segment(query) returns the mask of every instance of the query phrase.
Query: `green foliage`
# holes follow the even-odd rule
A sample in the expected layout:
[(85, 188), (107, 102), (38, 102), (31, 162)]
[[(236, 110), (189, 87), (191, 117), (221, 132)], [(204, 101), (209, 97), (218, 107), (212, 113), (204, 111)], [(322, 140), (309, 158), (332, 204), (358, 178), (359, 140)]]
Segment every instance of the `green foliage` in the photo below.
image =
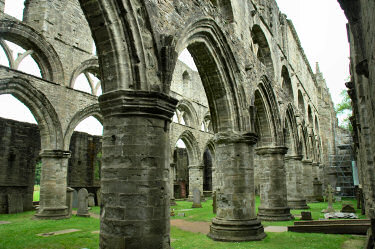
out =
[(351, 124), (349, 118), (352, 114), (352, 109), (351, 100), (346, 90), (342, 90), (340, 94), (341, 98), (342, 96), (342, 101), (335, 106), (336, 114), (338, 115), (342, 115), (344, 116), (343, 120), (339, 123), (339, 126), (345, 129), (352, 131), (353, 129)]
[(34, 201), (39, 201), (40, 199), (40, 186), (38, 185), (34, 185), (33, 200)]
[(42, 162), (41, 161), (36, 164), (35, 174), (35, 178), (34, 185), (40, 185), (41, 171), (42, 166)]

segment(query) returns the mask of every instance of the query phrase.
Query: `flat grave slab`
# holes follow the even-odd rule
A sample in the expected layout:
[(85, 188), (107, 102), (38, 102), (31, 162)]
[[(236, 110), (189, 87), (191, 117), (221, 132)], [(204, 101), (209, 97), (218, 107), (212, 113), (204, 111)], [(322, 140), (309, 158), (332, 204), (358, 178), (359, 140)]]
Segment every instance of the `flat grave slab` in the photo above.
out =
[(81, 231), (82, 230), (76, 229), (65, 229), (67, 230), (63, 230), (51, 232), (37, 234), (37, 236), (46, 237), (58, 235), (70, 233)]

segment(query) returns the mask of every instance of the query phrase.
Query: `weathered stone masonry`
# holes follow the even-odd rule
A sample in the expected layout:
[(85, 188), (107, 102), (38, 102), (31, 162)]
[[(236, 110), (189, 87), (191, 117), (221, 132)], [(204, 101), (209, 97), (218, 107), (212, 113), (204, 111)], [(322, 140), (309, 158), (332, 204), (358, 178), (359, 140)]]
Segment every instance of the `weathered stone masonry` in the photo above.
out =
[[(313, 71), (308, 63), (292, 23), (279, 10), (274, 0), (251, 1), (247, 0), (228, 1), (225, 5), (218, 1), (167, 1), (139, 0), (129, 1), (85, 0), (43, 1), (27, 0), (24, 21), (22, 22), (3, 14), (0, 23), (0, 37), (32, 50), (35, 59), (41, 67), (43, 80), (12, 69), (0, 67), (0, 94), (9, 93), (20, 99), (31, 109), (40, 127), (42, 158), (47, 166), (43, 171), (42, 196), (40, 217), (61, 218), (67, 213), (65, 203), (67, 162), (71, 134), (81, 119), (93, 115), (104, 122), (101, 184), (102, 206), (100, 244), (101, 248), (162, 248), (170, 248), (169, 230), (170, 168), (173, 149), (179, 137), (186, 143), (195, 186), (201, 188), (203, 178), (201, 173), (203, 153), (206, 147), (214, 148), (213, 188), (217, 191), (218, 203), (217, 217), (213, 220), (209, 237), (217, 240), (236, 241), (257, 240), (265, 237), (263, 228), (255, 213), (254, 169), (264, 168), (254, 164), (271, 159), (263, 166), (268, 169), (272, 161), (280, 173), (276, 179), (270, 178), (264, 186), (274, 186), (278, 181), (283, 186), (280, 200), (273, 202), (263, 198), (268, 210), (282, 210), (283, 218), (290, 219), (288, 196), (284, 158), (286, 154), (327, 167), (329, 155), (334, 153), (334, 115), (329, 93), (318, 67)], [(201, 96), (204, 88), (207, 102), (182, 95), (173, 84), (178, 55), (185, 47), (191, 53), (198, 69), (203, 89), (190, 84), (191, 95)], [(97, 58), (99, 66), (98, 73), (104, 93), (98, 100), (95, 96), (72, 90), (72, 81), (81, 70), (92, 70)], [(181, 111), (192, 110), (191, 105), (198, 115), (190, 115), (190, 125), (169, 124), (176, 109)], [(254, 148), (270, 147), (279, 152), (258, 155), (259, 160), (254, 161)], [(202, 119), (206, 117), (208, 106), (210, 123), (208, 132), (199, 132)], [(297, 172), (310, 172), (302, 163), (294, 163)], [(299, 198), (300, 206), (304, 206), (308, 193), (305, 188)], [(259, 190), (266, 196), (275, 195), (273, 188)], [(176, 74), (183, 82), (190, 82), (185, 72)], [(96, 44), (97, 56), (92, 55), (92, 36)], [(263, 212), (262, 218), (271, 219), (274, 213)], [(300, 182), (310, 181), (312, 177), (307, 175)], [(290, 138), (286, 142), (287, 129)]]

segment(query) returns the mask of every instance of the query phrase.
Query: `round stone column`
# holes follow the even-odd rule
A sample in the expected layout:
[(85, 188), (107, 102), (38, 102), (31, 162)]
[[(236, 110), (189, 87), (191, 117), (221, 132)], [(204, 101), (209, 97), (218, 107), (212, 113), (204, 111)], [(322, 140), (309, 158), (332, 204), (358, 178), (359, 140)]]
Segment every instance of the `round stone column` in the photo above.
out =
[(192, 201), (193, 199), (193, 191), (195, 188), (199, 190), (200, 190), (201, 196), (203, 196), (203, 165), (190, 165), (188, 166), (189, 174), (189, 190), (188, 199)]
[(177, 100), (161, 93), (154, 92), (118, 90), (114, 92), (106, 93), (99, 97), (100, 108), (104, 117), (104, 129), (102, 150), (101, 201), (100, 248), (117, 248), (170, 249), (170, 239), (169, 235), (170, 229), (170, 193), (169, 172), (170, 168), (169, 135), (170, 123), (176, 106)]
[(285, 164), (287, 175), (287, 200), (288, 206), (292, 209), (307, 209), (309, 208), (306, 203), (306, 201), (303, 196), (301, 189), (302, 170), (301, 163), (302, 156), (298, 155), (294, 155), (292, 156), (285, 156)]
[(314, 197), (313, 196), (313, 180), (312, 165), (312, 161), (307, 159), (303, 159), (305, 160), (302, 160), (303, 168), (303, 193), (305, 197), (308, 202), (313, 201)]
[(45, 150), (40, 153), (42, 164), (40, 187), (40, 206), (38, 212), (33, 216), (37, 219), (58, 219), (69, 218), (68, 209), (66, 205), (67, 174), (68, 160), (70, 156), (70, 151), (54, 150)]
[(287, 151), (287, 147), (264, 147), (255, 149), (259, 157), (260, 168), (263, 173), (260, 180), (260, 195), (261, 203), (258, 209), (258, 216), (261, 220), (274, 221), (279, 221), (290, 220), (294, 218), (290, 213), (290, 209), (287, 204), (287, 198), (286, 175), (284, 158)]
[(213, 219), (208, 236), (214, 240), (225, 241), (247, 241), (260, 240), (266, 237), (263, 227), (256, 216), (254, 185), (254, 171), (253, 158), (254, 154), (253, 147), (257, 140), (257, 136), (252, 133), (245, 134), (229, 133), (220, 133), (215, 135), (216, 150), (215, 157), (216, 155), (217, 195), (217, 216)]

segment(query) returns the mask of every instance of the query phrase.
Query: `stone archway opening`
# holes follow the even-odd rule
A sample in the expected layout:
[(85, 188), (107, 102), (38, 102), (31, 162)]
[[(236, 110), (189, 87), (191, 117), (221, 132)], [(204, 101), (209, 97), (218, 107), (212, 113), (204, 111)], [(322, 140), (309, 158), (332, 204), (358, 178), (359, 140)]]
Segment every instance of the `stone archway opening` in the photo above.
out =
[(206, 147), (206, 148), (203, 154), (203, 168), (204, 166), (203, 175), (203, 191), (205, 196), (211, 194), (213, 190), (213, 157), (211, 152), (209, 148)]
[(19, 212), (33, 210), (33, 201), (39, 201), (39, 195), (41, 170), (42, 166), (39, 154), (41, 149), (41, 140), (40, 131), (36, 119), (31, 111), (26, 105), (11, 94), (0, 94), (0, 142), (1, 146), (0, 155), (0, 171), (4, 173), (0, 178), (0, 213), (17, 213)]
[(186, 145), (182, 139), (179, 139), (176, 144), (174, 149), (173, 156), (173, 162), (175, 166), (174, 177), (174, 197), (177, 199), (184, 199), (188, 198), (189, 192), (189, 168), (188, 170), (189, 163), (189, 159), (188, 152), (186, 146)]
[[(99, 120), (93, 116), (86, 117), (74, 128), (74, 131), (70, 139), (69, 150), (71, 153), (68, 163), (68, 171), (67, 178), (68, 186), (77, 191), (82, 188), (88, 189), (89, 195), (94, 197), (94, 205), (100, 205), (100, 182), (101, 176), (102, 154), (102, 144), (103, 126)], [(73, 204), (77, 203), (73, 200)], [(89, 205), (93, 205), (91, 201)], [(74, 204), (72, 208), (75, 208)]]
[(5, 0), (5, 2), (4, 13), (9, 15), (21, 21), (23, 20), (24, 8), (26, 7), (24, 6), (25, 0)]

